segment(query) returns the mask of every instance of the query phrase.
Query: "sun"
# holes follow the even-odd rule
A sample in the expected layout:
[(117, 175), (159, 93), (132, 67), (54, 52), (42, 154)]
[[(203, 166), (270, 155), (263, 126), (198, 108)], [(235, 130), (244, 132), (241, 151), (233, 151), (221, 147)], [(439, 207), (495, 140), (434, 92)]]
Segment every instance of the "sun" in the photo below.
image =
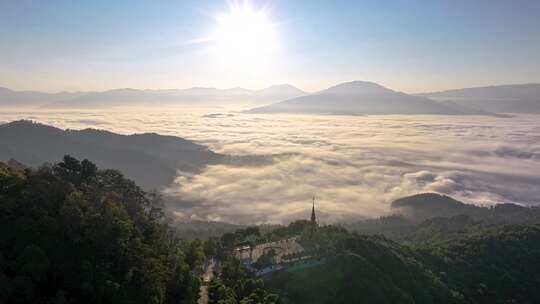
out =
[(249, 2), (245, 2), (241, 5), (232, 5), (228, 13), (220, 15), (216, 18), (217, 23), (211, 39), (215, 43), (215, 48), (220, 57), (225, 60), (237, 65), (252, 66), (258, 65), (266, 63), (270, 55), (276, 48), (276, 38), (275, 25), (269, 21), (267, 13), (263, 10), (256, 10), (249, 5)]

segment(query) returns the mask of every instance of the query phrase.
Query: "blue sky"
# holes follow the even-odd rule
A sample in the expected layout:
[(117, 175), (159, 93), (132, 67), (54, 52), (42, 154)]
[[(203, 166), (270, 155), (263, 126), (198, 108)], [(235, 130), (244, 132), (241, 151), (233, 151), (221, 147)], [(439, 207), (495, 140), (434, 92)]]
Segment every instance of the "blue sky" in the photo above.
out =
[(177, 88), (197, 86), (261, 88), (275, 83), (290, 83), (306, 90), (315, 91), (340, 82), (354, 80), (375, 81), (393, 89), (409, 92), (418, 92), (472, 86), (511, 83), (540, 82), (540, 1), (268, 1), (250, 1), (254, 10), (264, 10), (276, 33), (275, 49), (265, 57), (265, 65), (254, 66), (235, 58), (217, 56), (211, 41), (195, 42), (207, 36), (216, 26), (216, 15), (228, 13), (230, 1), (27, 1), (0, 0), (0, 85), (16, 89), (32, 89), (49, 91), (70, 90), (98, 90), (123, 87), (150, 88)]

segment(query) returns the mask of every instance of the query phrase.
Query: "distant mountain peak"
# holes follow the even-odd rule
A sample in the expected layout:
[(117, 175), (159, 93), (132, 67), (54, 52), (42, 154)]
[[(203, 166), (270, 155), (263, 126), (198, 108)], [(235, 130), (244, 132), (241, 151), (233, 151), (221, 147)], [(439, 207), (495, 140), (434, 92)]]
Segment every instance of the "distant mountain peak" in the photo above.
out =
[(437, 193), (427, 192), (429, 193), (421, 193), (413, 195), (400, 198), (392, 202), (392, 208), (411, 207), (431, 207), (435, 205), (440, 208), (443, 205), (447, 207), (460, 207), (466, 205), (461, 202), (456, 200), (449, 196)]
[(280, 88), (285, 88), (299, 90), (301, 90), (292, 85), (285, 83), (281, 84), (275, 84), (268, 87), (265, 89)]
[(307, 93), (304, 91), (294, 86), (289, 84), (284, 83), (282, 84), (278, 84), (272, 85), (263, 89), (259, 90), (259, 92), (272, 92), (289, 93), (302, 95)]
[(329, 88), (344, 87), (373, 87), (384, 88), (384, 87), (374, 82), (369, 81), (355, 80), (354, 81), (344, 82), (333, 86)]
[(361, 81), (352, 81), (339, 84), (322, 91), (312, 94), (300, 96), (262, 107), (251, 109), (248, 113), (297, 113), (320, 114), (357, 115), (398, 114), (438, 114), (447, 115), (461, 113), (456, 110), (423, 97), (412, 96), (404, 93), (391, 90), (373, 82)]
[(345, 94), (372, 94), (381, 93), (394, 92), (393, 91), (373, 82), (364, 81), (360, 81), (356, 81), (346, 82), (331, 87), (323, 91), (324, 93)]

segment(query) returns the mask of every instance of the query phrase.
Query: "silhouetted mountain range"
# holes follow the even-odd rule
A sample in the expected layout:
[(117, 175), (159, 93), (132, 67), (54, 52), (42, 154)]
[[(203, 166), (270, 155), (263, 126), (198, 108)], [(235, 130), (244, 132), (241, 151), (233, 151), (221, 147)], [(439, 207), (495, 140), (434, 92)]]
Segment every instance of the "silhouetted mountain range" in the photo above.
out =
[(497, 223), (527, 223), (530, 221), (536, 221), (540, 220), (540, 208), (534, 207), (527, 207), (511, 203), (498, 204), (492, 207), (483, 207), (475, 205), (463, 203), (448, 196), (434, 193), (424, 193), (398, 199), (392, 203), (392, 208), (399, 213), (414, 220), (424, 220), (429, 218), (442, 217), (451, 217), (461, 215), (469, 216), (478, 220), (482, 220)]
[(530, 224), (538, 223), (540, 219), (540, 207), (526, 207), (511, 203), (499, 204), (492, 207), (484, 207), (461, 202), (451, 197), (434, 193), (422, 193), (394, 200), (391, 205), (394, 214), (376, 219), (369, 219), (343, 225), (348, 229), (367, 234), (382, 234), (392, 239), (403, 240), (425, 243), (435, 240), (439, 241), (449, 239), (469, 232), (501, 225)]
[(70, 92), (50, 93), (46, 93), (34, 91), (14, 91), (7, 88), (0, 87), (0, 106), (12, 107), (21, 106), (33, 106), (56, 102), (61, 102), (77, 98), (87, 93), (81, 92)]
[(26, 165), (36, 167), (46, 163), (56, 163), (66, 154), (81, 158), (93, 159), (100, 166), (121, 170), (129, 177), (147, 189), (165, 186), (171, 183), (176, 174), (176, 169), (191, 170), (197, 170), (205, 165), (219, 162), (223, 160), (224, 156), (210, 151), (206, 147), (178, 137), (160, 135), (153, 133), (126, 135), (115, 134), (107, 131), (91, 129), (78, 130), (65, 130), (29, 121), (14, 121), (0, 126), (0, 160), (14, 159)]
[(419, 95), (445, 103), (451, 102), (453, 104), (478, 110), (500, 113), (540, 113), (540, 84), (519, 84), (515, 85), (505, 85), (482, 87), (467, 88), (437, 92), (419, 94)]
[(408, 95), (404, 93), (391, 90), (372, 82), (354, 81), (337, 85), (316, 93), (291, 99), (266, 106), (253, 109), (248, 112), (253, 113), (296, 113), (319, 114), (342, 114), (351, 115), (374, 114), (441, 114), (445, 115), (452, 114), (469, 114), (460, 110), (433, 101), (425, 97)]
[(296, 87), (286, 84), (281, 84), (258, 90), (251, 90), (240, 88), (222, 89), (198, 87), (183, 89), (155, 90), (143, 90), (127, 88), (110, 90), (101, 92), (59, 93), (54, 94), (30, 91), (15, 91), (0, 87), (0, 105), (11, 106), (38, 106), (48, 108), (69, 107), (86, 108), (120, 106), (155, 105), (192, 105), (246, 103), (252, 104), (274, 102), (305, 95), (306, 93)]
[(434, 193), (423, 193), (398, 199), (392, 202), (391, 206), (396, 212), (412, 219), (419, 220), (436, 217), (446, 217), (464, 214), (471, 215), (476, 215), (488, 210), (487, 208), (483, 208), (472, 204), (466, 204), (448, 196)]
[(522, 84), (469, 88), (411, 95), (391, 90), (373, 82), (353, 81), (340, 84), (318, 92), (310, 94), (288, 84), (275, 85), (261, 90), (250, 90), (242, 88), (221, 89), (202, 87), (195, 87), (186, 89), (144, 90), (127, 88), (96, 92), (71, 92), (47, 93), (32, 91), (15, 91), (5, 88), (0, 88), (0, 105), (8, 107), (28, 106), (48, 108), (84, 108), (155, 105), (228, 105), (237, 104), (250, 105), (270, 104), (252, 109), (248, 113), (288, 113), (356, 115), (391, 114), (491, 115), (507, 113), (540, 113), (540, 84)]

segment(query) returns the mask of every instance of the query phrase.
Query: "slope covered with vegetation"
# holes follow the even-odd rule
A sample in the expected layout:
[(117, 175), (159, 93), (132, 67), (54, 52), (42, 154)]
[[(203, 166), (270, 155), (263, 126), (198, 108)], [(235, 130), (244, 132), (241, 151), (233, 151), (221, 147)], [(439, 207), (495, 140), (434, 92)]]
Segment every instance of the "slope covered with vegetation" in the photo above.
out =
[(538, 288), (540, 284), (540, 224), (493, 227), (489, 229), (484, 227), (449, 241), (434, 242), (429, 245), (405, 245), (389, 240), (382, 236), (359, 235), (332, 226), (320, 227), (314, 235), (303, 233), (301, 241), (310, 254), (316, 257), (312, 262), (274, 274), (267, 285), (281, 295), (285, 303), (538, 303), (540, 299)]
[(286, 303), (459, 303), (459, 294), (449, 288), (422, 263), (419, 254), (414, 250), (379, 236), (372, 236), (352, 234), (343, 229), (330, 226), (318, 228), (314, 234), (304, 232), (301, 241), (308, 253), (316, 258), (299, 267), (294, 267), (274, 275), (269, 283), (270, 288), (280, 292)]
[(524, 206), (510, 203), (500, 204), (488, 207), (483, 207), (464, 203), (447, 196), (434, 193), (421, 193), (396, 200), (392, 204), (392, 215), (382, 217), (374, 219), (368, 219), (350, 223), (340, 224), (347, 229), (362, 234), (379, 234), (396, 241), (417, 244), (437, 243), (457, 238), (503, 226), (524, 225), (540, 223), (540, 208), (536, 206)]
[(531, 225), (513, 225), (494, 227), (469, 234), (463, 237), (435, 245), (421, 248), (425, 255), (423, 261), (453, 289), (460, 291), (468, 303), (540, 303), (540, 223)]
[(86, 160), (81, 162), (68, 156), (61, 162), (52, 166), (44, 166), (37, 170), (20, 170), (0, 163), (0, 302), (5, 303), (195, 303), (200, 281), (192, 272), (199, 263), (192, 253), (192, 246), (177, 239), (164, 221), (164, 216), (157, 197), (147, 194), (116, 170), (98, 170), (94, 164)]
[(138, 185), (147, 190), (167, 186), (175, 179), (177, 169), (196, 171), (208, 164), (223, 162), (224, 156), (210, 151), (206, 147), (178, 137), (161, 135), (152, 133), (125, 135), (95, 129), (73, 130), (66, 130), (43, 124), (24, 120), (20, 120), (0, 125), (0, 141), (3, 145), (0, 151), (0, 160), (15, 159), (28, 166), (37, 167), (46, 162), (51, 163), (57, 162), (65, 153), (80, 159), (90, 159), (100, 167), (121, 170), (122, 174), (136, 181)]

